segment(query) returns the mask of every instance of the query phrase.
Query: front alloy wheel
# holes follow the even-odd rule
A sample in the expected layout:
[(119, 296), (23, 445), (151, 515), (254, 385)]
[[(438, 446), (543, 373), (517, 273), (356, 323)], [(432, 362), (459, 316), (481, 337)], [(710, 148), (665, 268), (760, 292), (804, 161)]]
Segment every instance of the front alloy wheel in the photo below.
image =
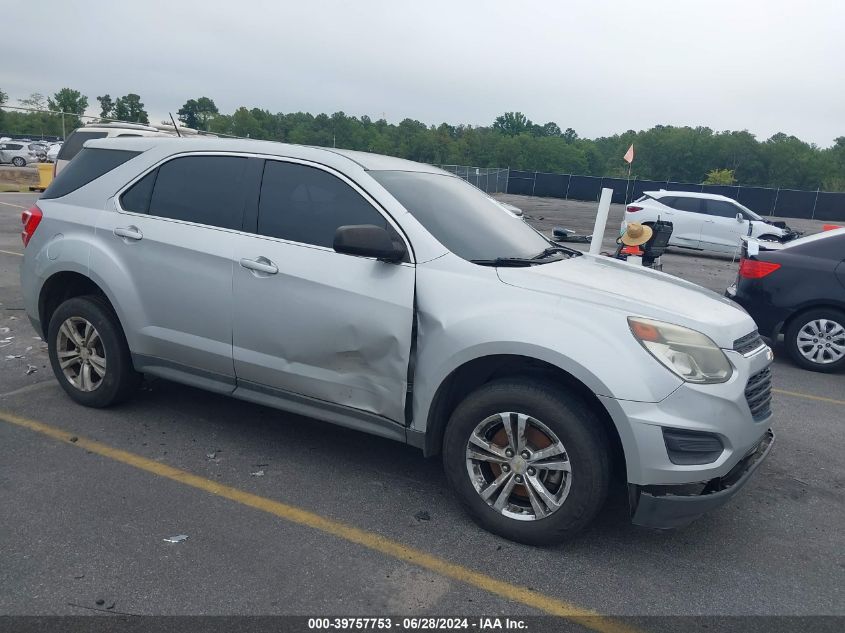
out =
[(592, 407), (581, 397), (544, 376), (521, 377), (513, 376), (488, 382), (466, 395), (453, 411), (447, 424), (443, 440), (443, 463), (448, 480), (472, 518), (485, 529), (515, 541), (533, 544), (557, 543), (572, 536), (588, 524), (603, 505), (607, 493), (610, 469), (608, 443), (603, 424)]
[(479, 423), (469, 437), (466, 449), (466, 467), (475, 490), (488, 505), (505, 517), (525, 521), (531, 521), (546, 518), (561, 508), (572, 485), (572, 469), (564, 446), (555, 433), (540, 421), (524, 413), (502, 412), (490, 416)]
[(91, 323), (82, 317), (70, 317), (64, 321), (59, 329), (56, 342), (59, 364), (65, 377), (71, 385), (84, 392), (91, 392), (96, 390), (101, 384), (106, 375), (107, 360), (105, 350), (99, 333)]

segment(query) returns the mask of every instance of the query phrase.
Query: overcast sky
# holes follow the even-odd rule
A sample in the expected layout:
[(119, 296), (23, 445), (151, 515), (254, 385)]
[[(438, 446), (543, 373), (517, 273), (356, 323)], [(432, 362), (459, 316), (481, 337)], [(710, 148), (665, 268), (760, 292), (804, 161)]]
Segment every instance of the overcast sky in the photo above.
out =
[(0, 88), (10, 95), (10, 106), (34, 91), (49, 94), (67, 85), (88, 95), (90, 114), (97, 114), (95, 96), (139, 93), (153, 121), (163, 119), (190, 98), (209, 95), (224, 113), (243, 105), (278, 112), (343, 112), (398, 122), (407, 117), (429, 123), (488, 125), (503, 111), (520, 110), (537, 123), (552, 121), (590, 138), (661, 124), (708, 126), (715, 129), (747, 129), (763, 140), (779, 130), (825, 147), (845, 133), (845, 1), (763, 0), (490, 1), (460, 0), (250, 1), (185, 0), (124, 2), (89, 0), (2, 0), (5, 30), (16, 33), (0, 57)]

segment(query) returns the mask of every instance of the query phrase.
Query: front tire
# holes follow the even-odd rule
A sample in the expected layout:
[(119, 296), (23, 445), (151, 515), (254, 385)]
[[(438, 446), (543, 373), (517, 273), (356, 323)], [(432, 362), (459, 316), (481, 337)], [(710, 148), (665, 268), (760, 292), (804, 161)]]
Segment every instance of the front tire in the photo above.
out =
[(785, 343), (787, 351), (792, 359), (798, 366), (811, 371), (830, 373), (845, 369), (845, 313), (831, 308), (820, 308), (806, 311), (793, 318), (785, 333)]
[(443, 459), (447, 478), (471, 516), (484, 529), (515, 541), (531, 544), (547, 544), (560, 542), (576, 534), (590, 522), (603, 505), (607, 494), (610, 469), (607, 440), (601, 421), (581, 399), (548, 382), (514, 379), (503, 379), (486, 384), (468, 396), (453, 412), (444, 436)]
[(12, 160), (12, 164), (17, 167), (22, 167), (26, 166), (26, 160), (21, 157), (14, 157)]
[(48, 328), (48, 349), (52, 369), (61, 386), (71, 398), (82, 405), (98, 408), (107, 407), (127, 399), (139, 384), (140, 376), (134, 369), (128, 347), (122, 329), (114, 312), (104, 300), (96, 296), (83, 296), (69, 299), (61, 304), (52, 315)]

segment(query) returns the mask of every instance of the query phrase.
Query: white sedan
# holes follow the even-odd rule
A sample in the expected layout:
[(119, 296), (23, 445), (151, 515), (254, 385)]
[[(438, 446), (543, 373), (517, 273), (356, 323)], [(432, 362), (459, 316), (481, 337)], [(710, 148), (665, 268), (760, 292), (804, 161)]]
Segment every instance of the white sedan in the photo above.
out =
[(743, 236), (779, 242), (794, 238), (798, 235), (784, 225), (770, 223), (757, 214), (730, 198), (720, 195), (704, 193), (660, 190), (645, 192), (643, 196), (627, 206), (622, 224), (622, 232), (630, 221), (650, 224), (660, 220), (672, 222), (674, 228), (668, 245), (714, 252), (731, 254), (737, 251)]

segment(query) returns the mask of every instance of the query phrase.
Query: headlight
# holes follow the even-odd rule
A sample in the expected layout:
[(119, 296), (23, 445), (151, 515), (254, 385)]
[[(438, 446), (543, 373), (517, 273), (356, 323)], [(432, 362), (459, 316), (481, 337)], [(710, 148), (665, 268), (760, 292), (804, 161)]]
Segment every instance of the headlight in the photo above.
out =
[(634, 336), (653, 357), (685, 381), (700, 384), (723, 383), (732, 376), (732, 367), (724, 353), (710, 338), (697, 331), (677, 325), (636, 317), (628, 317), (629, 326)]

